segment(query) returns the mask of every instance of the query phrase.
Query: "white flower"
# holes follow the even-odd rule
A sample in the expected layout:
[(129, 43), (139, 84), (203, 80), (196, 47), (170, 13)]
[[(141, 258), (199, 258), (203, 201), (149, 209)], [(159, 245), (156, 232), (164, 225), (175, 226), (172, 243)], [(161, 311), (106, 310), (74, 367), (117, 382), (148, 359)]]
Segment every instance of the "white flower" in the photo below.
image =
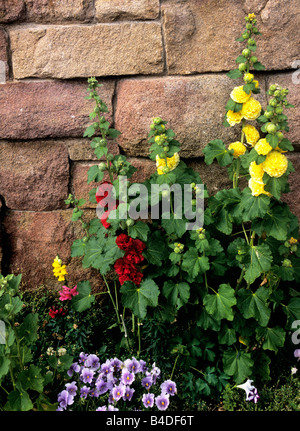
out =
[(291, 369), (291, 373), (292, 375), (297, 373), (298, 369), (296, 367), (292, 367)]
[(66, 354), (67, 352), (65, 348), (59, 348), (58, 351), (58, 356), (62, 356)]
[(252, 385), (253, 380), (249, 380), (249, 378), (244, 384), (238, 385), (237, 386), (237, 387), (245, 390), (246, 394), (246, 401), (248, 401), (249, 393), (255, 389), (255, 386)]

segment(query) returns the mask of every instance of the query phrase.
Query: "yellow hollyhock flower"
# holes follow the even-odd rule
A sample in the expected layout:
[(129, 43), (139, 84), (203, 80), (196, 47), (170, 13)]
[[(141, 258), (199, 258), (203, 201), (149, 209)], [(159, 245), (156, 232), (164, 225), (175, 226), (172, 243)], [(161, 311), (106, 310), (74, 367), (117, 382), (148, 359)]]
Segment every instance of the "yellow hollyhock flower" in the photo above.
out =
[(267, 142), (266, 138), (262, 138), (255, 144), (254, 148), (259, 155), (267, 155), (270, 151), (271, 153), (272, 149), (271, 145)]
[(261, 110), (261, 105), (259, 101), (258, 101), (252, 97), (250, 97), (243, 105), (241, 112), (242, 116), (247, 120), (255, 120), (260, 116)]
[(269, 176), (277, 178), (282, 176), (286, 171), (288, 167), (288, 160), (285, 155), (275, 150), (272, 150), (267, 156), (264, 162), (263, 163), (263, 168), (264, 170)]
[(239, 103), (244, 103), (248, 101), (251, 96), (251, 91), (248, 95), (243, 89), (243, 86), (239, 86), (234, 88), (231, 93), (230, 96), (234, 102)]
[(256, 164), (256, 162), (254, 161), (250, 163), (249, 170), (250, 175), (253, 180), (258, 183), (262, 183), (263, 185), (263, 179), (264, 171), (262, 163), (260, 164)]
[(256, 144), (259, 139), (259, 133), (257, 129), (252, 125), (245, 125), (242, 129), (242, 130), (245, 135), (247, 143), (253, 146)]
[(237, 112), (231, 111), (233, 110), (228, 110), (226, 116), (227, 121), (231, 127), (235, 125), (236, 124), (240, 123), (243, 117), (242, 116), (241, 111)]
[(234, 150), (234, 157), (236, 158), (242, 155), (246, 152), (246, 148), (244, 144), (243, 145), (240, 141), (236, 141), (236, 142), (230, 144), (228, 148), (230, 150)]
[(169, 170), (170, 171), (174, 170), (178, 165), (180, 161), (180, 158), (178, 153), (174, 153), (174, 155), (173, 156), (169, 158), (167, 156), (167, 167), (165, 158), (160, 158), (157, 154), (156, 157), (156, 161), (157, 173), (160, 175), (165, 174), (164, 169), (166, 166)]
[(266, 195), (270, 196), (272, 195), (268, 192), (264, 190), (264, 184), (260, 182), (255, 181), (254, 178), (250, 178), (248, 185), (251, 190), (253, 196), (258, 196), (262, 194), (266, 194)]
[(253, 13), (249, 14), (248, 15), (248, 19), (252, 21), (252, 20), (256, 18), (256, 15)]

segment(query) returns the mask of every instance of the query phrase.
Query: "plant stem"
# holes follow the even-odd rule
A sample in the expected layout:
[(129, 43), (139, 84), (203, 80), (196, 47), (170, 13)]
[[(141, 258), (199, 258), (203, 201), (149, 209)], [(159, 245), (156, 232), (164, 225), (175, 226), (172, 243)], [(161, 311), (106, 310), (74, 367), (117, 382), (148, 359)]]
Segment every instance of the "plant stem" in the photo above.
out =
[(174, 363), (172, 370), (171, 377), (170, 375), (170, 380), (172, 380), (172, 379), (176, 365), (179, 357), (179, 355), (177, 355), (177, 356)]
[(108, 284), (105, 276), (103, 274), (103, 278), (107, 288), (107, 292), (109, 295), (115, 311), (116, 313), (118, 323), (121, 327), (121, 323), (120, 320), (117, 306), (114, 300), (112, 295)]
[(137, 355), (139, 358), (141, 351), (141, 339), (140, 328), (141, 324), (139, 318), (138, 319), (137, 323), (138, 327), (138, 350)]

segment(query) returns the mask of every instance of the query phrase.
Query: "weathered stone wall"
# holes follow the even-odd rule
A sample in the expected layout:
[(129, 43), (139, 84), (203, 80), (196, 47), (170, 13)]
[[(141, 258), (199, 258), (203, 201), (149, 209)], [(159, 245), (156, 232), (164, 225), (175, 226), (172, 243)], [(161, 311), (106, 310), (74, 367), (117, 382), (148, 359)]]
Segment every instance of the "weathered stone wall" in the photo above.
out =
[[(299, 191), (300, 145), (300, 79), (296, 68), (300, 68), (300, 0), (59, 0), (0, 0), (0, 59), (6, 67), (5, 82), (0, 85), (0, 242), (3, 272), (23, 273), (24, 286), (34, 287), (40, 284), (55, 285), (51, 264), (57, 253), (68, 265), (70, 277), (76, 282), (82, 277), (94, 276), (93, 271), (83, 271), (77, 259), (70, 259), (70, 246), (77, 233), (78, 225), (70, 222), (72, 210), (63, 203), (71, 191), (78, 197), (87, 197), (90, 187), (85, 183), (88, 167), (97, 162), (83, 133), (89, 122), (89, 114), (92, 108), (91, 102), (85, 99), (88, 77), (95, 76), (103, 83), (101, 96), (109, 106), (108, 120), (122, 133), (117, 142), (111, 142), (111, 152), (126, 154), (139, 171), (135, 178), (142, 179), (154, 170), (155, 166), (147, 157), (148, 148), (147, 137), (152, 116), (163, 116), (182, 143), (182, 156), (199, 172), (211, 191), (229, 185), (225, 171), (214, 165), (209, 167), (204, 164), (202, 150), (211, 139), (220, 138), (229, 143), (238, 136), (238, 128), (225, 129), (222, 125), (224, 109), (232, 87), (237, 84), (226, 76), (227, 71), (235, 68), (235, 60), (241, 49), (235, 39), (239, 37), (244, 26), (244, 15), (251, 12), (256, 14), (262, 35), (258, 40), (257, 56), (266, 67), (266, 71), (257, 74), (262, 91), (258, 98), (265, 106), (267, 102), (266, 89), (270, 83), (278, 83), (290, 89), (289, 100), (296, 108), (289, 111), (290, 131), (288, 135), (295, 147), (295, 152), (290, 156), (297, 171), (291, 175), (291, 192), (286, 198), (300, 219)], [(95, 208), (87, 202), (86, 209), (93, 217)]]

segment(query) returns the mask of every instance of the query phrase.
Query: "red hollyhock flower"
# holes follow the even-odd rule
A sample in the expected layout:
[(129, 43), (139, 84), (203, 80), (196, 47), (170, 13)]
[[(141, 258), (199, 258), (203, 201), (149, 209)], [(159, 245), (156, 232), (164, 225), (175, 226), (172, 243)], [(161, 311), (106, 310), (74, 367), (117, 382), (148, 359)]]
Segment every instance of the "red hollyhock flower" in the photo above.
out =
[(120, 249), (125, 250), (132, 246), (133, 242), (133, 239), (127, 235), (123, 233), (116, 238), (116, 243)]
[(62, 307), (59, 309), (55, 309), (53, 306), (51, 309), (50, 307), (49, 314), (51, 318), (54, 318), (58, 316), (58, 315), (62, 315), (62, 316), (66, 314), (66, 312)]
[(138, 239), (134, 239), (125, 234), (121, 234), (116, 238), (116, 243), (119, 248), (126, 251), (124, 256), (116, 261), (114, 267), (116, 272), (119, 276), (119, 281), (122, 286), (125, 281), (131, 281), (139, 286), (143, 277), (143, 273), (137, 270), (136, 265), (143, 261), (142, 251), (147, 247), (142, 241)]
[[(107, 207), (109, 204), (110, 200), (109, 198), (108, 203), (106, 199), (104, 203), (102, 203), (102, 202), (104, 198), (108, 198), (106, 197), (111, 194), (111, 191), (113, 187), (112, 183), (108, 181), (103, 181), (98, 188), (96, 194), (96, 200), (98, 204), (100, 204), (101, 207)], [(110, 187), (106, 186), (109, 185), (110, 185)], [(109, 191), (107, 190), (108, 188), (109, 190)]]

